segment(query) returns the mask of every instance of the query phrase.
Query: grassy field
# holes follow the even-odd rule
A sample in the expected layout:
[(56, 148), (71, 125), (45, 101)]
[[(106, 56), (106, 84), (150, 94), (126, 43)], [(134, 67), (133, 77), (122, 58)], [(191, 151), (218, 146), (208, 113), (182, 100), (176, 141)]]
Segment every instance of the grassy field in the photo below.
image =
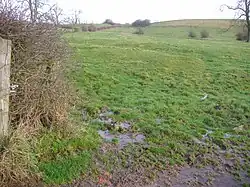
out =
[[(114, 111), (119, 111), (119, 115), (112, 116), (118, 121), (133, 121), (133, 131), (143, 133), (146, 137), (146, 141), (149, 147), (143, 161), (137, 161), (160, 166), (167, 162), (171, 164), (182, 164), (186, 163), (191, 165), (197, 162), (197, 158), (218, 151), (216, 147), (225, 150), (233, 149), (235, 154), (227, 155), (235, 158), (249, 160), (250, 110), (250, 60), (249, 44), (235, 40), (235, 31), (223, 32), (221, 28), (215, 27), (216, 23), (210, 21), (206, 28), (210, 34), (210, 39), (191, 39), (187, 37), (190, 26), (181, 22), (179, 27), (165, 27), (167, 22), (145, 28), (145, 34), (141, 36), (133, 35), (134, 28), (119, 28), (106, 31), (91, 33), (68, 33), (66, 36), (76, 51), (77, 69), (70, 75), (75, 81), (83, 100), (79, 107), (87, 108), (89, 119), (89, 125), (83, 125), (89, 138), (78, 139), (74, 145), (87, 147), (76, 154), (76, 158), (70, 161), (61, 158), (56, 161), (52, 158), (41, 164), (41, 169), (45, 174), (48, 183), (64, 183), (80, 176), (91, 161), (96, 148), (100, 145), (97, 130), (103, 128), (103, 124), (91, 124), (91, 120), (96, 118), (101, 108), (105, 106)], [(213, 164), (220, 164), (215, 157), (204, 157), (200, 165)], [(208, 130), (213, 132), (206, 141), (207, 146), (200, 146), (198, 142)], [(115, 163), (106, 160), (104, 166), (111, 172)], [(197, 34), (203, 27), (196, 28), (192, 27)], [(56, 168), (56, 164), (61, 167), (58, 171), (51, 172)], [(201, 102), (201, 98), (207, 94), (207, 98)], [(68, 165), (73, 165), (75, 169), (70, 170)], [(138, 152), (139, 147), (135, 147), (134, 152)], [(68, 179), (60, 171), (67, 173)], [(225, 138), (225, 134), (229, 133), (230, 137)], [(249, 169), (248, 162), (243, 163)], [(64, 148), (64, 143), (58, 143)], [(50, 141), (55, 142), (51, 136)]]

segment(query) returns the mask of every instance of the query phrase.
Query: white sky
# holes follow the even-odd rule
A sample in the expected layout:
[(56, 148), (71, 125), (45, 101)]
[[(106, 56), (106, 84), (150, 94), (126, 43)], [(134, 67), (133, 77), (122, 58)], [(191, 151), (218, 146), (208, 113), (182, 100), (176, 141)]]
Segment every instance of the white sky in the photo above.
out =
[(149, 19), (152, 21), (163, 21), (181, 19), (209, 19), (218, 18), (233, 18), (234, 14), (232, 11), (225, 10), (224, 12), (220, 12), (220, 6), (223, 4), (235, 5), (236, 0), (53, 0), (57, 1), (58, 5), (65, 10), (66, 13), (69, 13), (73, 9), (79, 9), (83, 12), (81, 16), (81, 22), (93, 23), (102, 23), (106, 19), (111, 19), (115, 22), (122, 23), (130, 23), (137, 19)]

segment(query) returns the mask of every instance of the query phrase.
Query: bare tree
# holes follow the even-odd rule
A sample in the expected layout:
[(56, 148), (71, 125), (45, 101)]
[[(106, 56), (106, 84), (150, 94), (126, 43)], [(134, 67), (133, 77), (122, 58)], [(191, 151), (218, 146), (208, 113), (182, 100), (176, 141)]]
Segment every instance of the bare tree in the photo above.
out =
[[(24, 12), (26, 12), (26, 15), (27, 17), (33, 25), (34, 24), (40, 22), (46, 22), (55, 23), (55, 25), (58, 25), (59, 23), (59, 19), (62, 14), (63, 10), (60, 8), (59, 8), (57, 4), (53, 4), (49, 3), (49, 0), (17, 0), (17, 4), (20, 4), (23, 8)], [(14, 1), (16, 0), (12, 0)]]
[(54, 16), (55, 21), (54, 21), (56, 25), (59, 25), (61, 21), (60, 17), (63, 15), (63, 9), (62, 9), (56, 4), (52, 10), (53, 17), (52, 15), (53, 18)]
[(73, 10), (73, 14), (72, 21), (73, 24), (78, 24), (79, 23), (80, 25), (80, 16), (82, 13), (82, 11), (80, 10)]
[(29, 10), (29, 14), (28, 14), (30, 18), (30, 20), (32, 23), (36, 23), (38, 20), (39, 14), (41, 13), (40, 10), (42, 8), (45, 6), (45, 0), (21, 0), (17, 2), (21, 3), (24, 7), (26, 7), (27, 10)]
[(225, 7), (230, 10), (232, 10), (236, 12), (236, 15), (235, 20), (242, 20), (240, 19), (244, 18), (245, 22), (244, 26), (245, 25), (247, 29), (247, 42), (249, 42), (250, 40), (250, 14), (249, 16), (250, 12), (250, 0), (237, 0), (237, 2), (236, 6), (232, 6), (224, 4), (221, 8)]

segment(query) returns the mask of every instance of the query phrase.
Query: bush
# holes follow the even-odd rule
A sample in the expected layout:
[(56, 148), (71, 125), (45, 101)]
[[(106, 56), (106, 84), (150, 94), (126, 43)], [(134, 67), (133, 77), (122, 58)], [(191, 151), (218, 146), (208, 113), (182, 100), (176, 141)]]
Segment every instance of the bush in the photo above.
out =
[(61, 25), (60, 27), (64, 29), (72, 29), (72, 25)]
[(107, 19), (102, 23), (104, 24), (115, 25), (115, 24), (111, 19)]
[(200, 33), (201, 38), (208, 38), (209, 36), (209, 35), (208, 31), (204, 30), (203, 29)]
[(90, 25), (89, 27), (88, 25), (88, 30), (89, 32), (93, 32), (97, 31), (97, 30), (96, 26), (92, 25)]
[[(34, 146), (32, 141), (46, 129), (61, 129), (65, 130), (68, 124), (68, 114), (72, 100), (69, 86), (65, 78), (64, 74), (68, 65), (70, 51), (61, 31), (49, 20), (51, 13), (41, 13), (33, 23), (25, 18), (29, 15), (26, 8), (22, 9), (20, 5), (17, 1), (11, 5), (11, 1), (5, 0), (7, 7), (0, 3), (0, 36), (5, 39), (11, 40), (12, 44), (10, 83), (18, 86), (14, 93), (11, 93), (9, 103), (10, 105), (9, 112), (11, 133), (6, 142), (3, 149), (0, 150), (0, 186), (28, 186), (25, 184), (36, 182), (34, 174), (38, 176), (36, 165), (36, 157), (34, 154)], [(29, 186), (36, 186), (38, 185), (32, 184)]]
[(144, 20), (137, 20), (134, 22), (132, 24), (133, 27), (145, 27), (150, 25), (150, 23), (151, 25), (150, 20), (146, 19)]
[(188, 37), (192, 38), (196, 38), (197, 36), (195, 32), (193, 31), (189, 31), (188, 36)]
[(76, 27), (74, 29), (73, 27), (73, 32), (80, 32), (80, 28)]
[(83, 25), (81, 29), (82, 29), (82, 32), (88, 32), (89, 30), (88, 31), (88, 26), (87, 25)]
[(144, 32), (142, 28), (138, 28), (133, 34), (142, 35), (144, 34)]
[(241, 41), (246, 41), (247, 39), (247, 32), (238, 32), (236, 35), (236, 40)]

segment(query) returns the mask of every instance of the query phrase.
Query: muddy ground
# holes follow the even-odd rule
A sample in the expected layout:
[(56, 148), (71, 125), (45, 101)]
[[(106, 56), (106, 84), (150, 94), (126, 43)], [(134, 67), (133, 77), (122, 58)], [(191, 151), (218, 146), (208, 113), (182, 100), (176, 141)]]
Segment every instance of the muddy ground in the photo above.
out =
[[(98, 184), (98, 182), (89, 181), (83, 180), (76, 181), (71, 184), (65, 185), (60, 186), (62, 187), (98, 187), (102, 186), (115, 187), (132, 187), (130, 186), (139, 187), (198, 187), (206, 186), (213, 187), (231, 187), (250, 186), (250, 179), (246, 175), (242, 174), (242, 180), (236, 180), (234, 176), (233, 176), (227, 172), (219, 171), (214, 168), (210, 167), (201, 168), (201, 169), (189, 167), (185, 167), (179, 168), (177, 166), (174, 168), (170, 168), (170, 170), (166, 170), (158, 173), (158, 177), (153, 181), (146, 181), (144, 177), (143, 171), (134, 173), (126, 173), (125, 171), (123, 176), (118, 176), (121, 178), (118, 180), (110, 176), (106, 176), (106, 181), (102, 184)], [(103, 176), (105, 179), (105, 174)]]
[[(219, 187), (231, 187), (250, 186), (250, 178), (245, 171), (241, 170), (241, 168), (234, 168), (237, 163), (236, 159), (226, 157), (227, 152), (215, 146), (218, 150), (214, 153), (206, 155), (201, 155), (202, 159), (208, 157), (217, 161), (218, 165), (200, 165), (198, 157), (197, 159), (197, 163), (190, 165), (171, 165), (166, 163), (165, 168), (157, 169), (152, 165), (145, 167), (139, 164), (135, 166), (128, 164), (128, 167), (121, 167), (115, 164), (109, 166), (113, 167), (108, 172), (106, 167), (99, 158), (95, 158), (95, 165), (98, 169), (98, 175), (93, 179), (91, 172), (83, 179), (77, 180), (70, 184), (61, 185), (61, 187), (98, 187), (102, 186), (115, 187), (181, 187), (200, 187), (204, 186)], [(118, 158), (119, 161), (119, 153), (124, 151), (123, 149), (127, 146), (134, 144), (140, 147), (146, 147), (148, 146), (145, 140), (145, 136), (140, 133), (134, 133), (131, 129), (133, 125), (132, 122), (116, 122), (109, 116), (114, 113), (111, 111), (105, 111), (100, 114), (98, 119), (94, 121), (106, 124), (107, 129), (98, 130), (99, 135), (105, 141), (99, 151), (99, 155), (105, 155), (110, 152), (113, 157), (110, 160)], [(213, 132), (209, 131), (204, 135), (202, 140), (194, 139), (193, 141), (197, 143), (200, 146), (206, 146), (204, 139), (205, 140)], [(122, 133), (113, 134), (109, 131), (113, 128), (120, 130)], [(238, 157), (240, 162), (244, 165), (244, 161), (240, 159), (240, 155), (235, 154), (233, 158)], [(133, 162), (133, 158), (128, 155), (127, 160)], [(233, 150), (229, 150), (231, 155), (234, 151)], [(115, 144), (113, 141), (114, 139), (118, 141)], [(132, 155), (133, 153), (133, 147), (132, 150)]]

